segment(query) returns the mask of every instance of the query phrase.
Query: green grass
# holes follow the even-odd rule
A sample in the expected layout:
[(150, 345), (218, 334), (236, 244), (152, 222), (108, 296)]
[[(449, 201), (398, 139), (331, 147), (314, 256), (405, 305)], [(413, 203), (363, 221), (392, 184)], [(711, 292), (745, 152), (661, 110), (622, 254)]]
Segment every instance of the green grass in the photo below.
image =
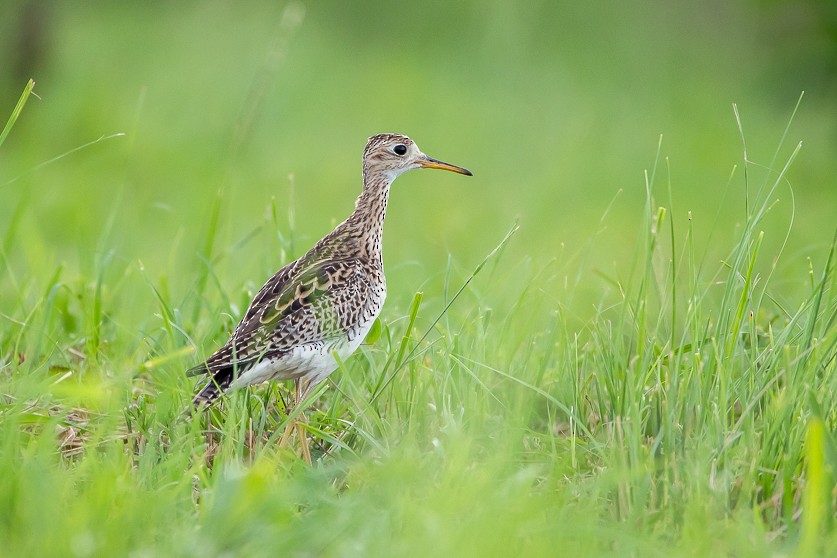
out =
[[(540, 4), (533, 12), (510, 10), (505, 2), (435, 4), (435, 17), (325, 2), (289, 8), (266, 3), (244, 13), (223, 5), (54, 7), (56, 49), (33, 87), (15, 83), (0, 144), (0, 552), (4, 556), (354, 556), (375, 555), (556, 556), (824, 556), (837, 554), (834, 504), (837, 418), (837, 235), (834, 226), (833, 102), (817, 87), (787, 116), (794, 98), (765, 98), (759, 80), (782, 81), (751, 24), (753, 13), (731, 10), (707, 29), (700, 18), (662, 14), (653, 6), (585, 8)], [(431, 155), (473, 169), (472, 180), (419, 171), (399, 179), (392, 192), (385, 251), (390, 295), (375, 334), (314, 393), (305, 417), (315, 464), (303, 463), (296, 438), (282, 448), (291, 385), (273, 384), (235, 392), (204, 416), (187, 413), (195, 382), (183, 372), (223, 342), (266, 276), (304, 251), (348, 212), (359, 185), (358, 162), (364, 136), (386, 130), (407, 131)], [(0, 17), (0, 36), (15, 21)]]
[[(552, 555), (557, 548), (580, 555), (831, 554), (837, 550), (831, 499), (837, 452), (834, 445), (836, 328), (835, 243), (811, 262), (807, 285), (795, 298), (776, 291), (771, 280), (778, 261), (763, 266), (761, 223), (787, 167), (779, 164), (760, 189), (748, 183), (748, 218), (719, 266), (695, 253), (693, 222), (675, 222), (670, 204), (656, 205), (661, 160), (647, 178), (647, 204), (632, 270), (619, 269), (606, 279), (614, 286), (579, 328), (568, 327), (566, 302), (551, 295), (557, 263), (528, 267), (503, 258), (516, 226), (469, 275), (450, 262), (443, 292), (416, 293), (411, 306), (387, 308), (378, 337), (317, 390), (306, 427), (315, 444), (316, 465), (307, 467), (293, 447), (279, 447), (289, 386), (275, 385), (235, 393), (205, 416), (183, 417), (193, 387), (181, 372), (193, 355), (191, 335), (211, 345), (223, 339), (234, 318), (218, 319), (253, 291), (247, 284), (225, 293), (213, 263), (218, 201), (205, 240), (196, 248), (206, 264), (194, 279), (199, 286), (178, 300), (165, 285), (128, 266), (117, 275), (107, 244), (98, 246), (88, 273), (65, 280), (61, 268), (8, 280), (18, 296), (4, 315), (0, 479), (2, 540), (7, 555), (275, 555), (421, 555), (433, 551), (448, 555)], [(123, 282), (142, 283), (157, 319), (137, 332), (120, 320), (115, 296)]]

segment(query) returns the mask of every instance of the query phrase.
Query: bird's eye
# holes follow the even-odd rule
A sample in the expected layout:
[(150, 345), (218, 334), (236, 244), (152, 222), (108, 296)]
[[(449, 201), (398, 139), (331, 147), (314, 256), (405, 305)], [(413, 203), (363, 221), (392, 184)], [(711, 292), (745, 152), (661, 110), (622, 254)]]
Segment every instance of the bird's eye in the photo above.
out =
[(392, 150), (396, 154), (401, 156), (402, 155), (406, 154), (407, 150), (406, 146), (402, 144), (397, 144), (399, 145), (394, 146)]

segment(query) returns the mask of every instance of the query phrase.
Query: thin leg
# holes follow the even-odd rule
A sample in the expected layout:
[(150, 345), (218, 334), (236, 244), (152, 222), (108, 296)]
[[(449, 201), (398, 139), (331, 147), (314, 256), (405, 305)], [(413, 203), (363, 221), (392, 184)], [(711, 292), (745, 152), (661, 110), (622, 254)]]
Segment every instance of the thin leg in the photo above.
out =
[[(305, 429), (302, 423), (304, 420), (304, 411), (300, 415), (302, 419), (295, 421), (298, 438), (301, 445), (302, 455), (305, 460), (309, 465), (312, 463), (309, 449)], [(302, 380), (300, 379), (295, 380), (296, 405), (300, 405), (308, 391), (307, 387), (303, 391)]]
[[(290, 440), (291, 433), (296, 430), (301, 447), (302, 456), (309, 465), (312, 463), (310, 452), (307, 441), (307, 436), (303, 425), (300, 420), (294, 419), (288, 423), (278, 445), (285, 448)], [(303, 392), (302, 383), (300, 380), (294, 380), (295, 388), (295, 400), (290, 410), (293, 411), (302, 401), (308, 391), (307, 386)]]
[(303, 423), (299, 421), (296, 422), (296, 428), (301, 445), (302, 455), (306, 462), (310, 465), (312, 464), (311, 456), (309, 446), (308, 448), (307, 435)]
[(290, 435), (294, 428), (295, 421), (290, 421), (286, 427), (282, 436), (279, 443), (279, 447), (286, 447), (290, 437)]
[[(288, 424), (287, 424), (279, 443), (279, 447), (286, 447), (290, 439), (291, 433), (293, 432), (296, 422), (295, 420), (289, 420)], [(298, 380), (294, 380), (297, 394), (297, 399), (291, 402), (290, 406), (285, 402), (285, 409), (286, 415), (290, 415), (295, 408), (298, 401)]]

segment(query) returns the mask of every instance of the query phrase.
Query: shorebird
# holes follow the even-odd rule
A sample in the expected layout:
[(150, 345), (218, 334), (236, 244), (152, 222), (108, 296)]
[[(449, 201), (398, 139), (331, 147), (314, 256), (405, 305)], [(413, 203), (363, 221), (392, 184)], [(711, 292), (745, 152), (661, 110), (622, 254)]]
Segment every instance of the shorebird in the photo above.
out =
[(208, 374), (208, 379), (192, 401), (196, 406), (209, 405), (228, 390), (272, 380), (295, 380), (298, 403), (316, 385), (330, 375), (362, 343), (380, 312), (386, 296), (386, 284), (382, 256), (382, 233), (391, 183), (400, 175), (412, 169), (425, 168), (446, 170), (470, 176), (471, 171), (427, 157), (408, 136), (388, 133), (373, 136), (368, 139), (362, 158), (363, 191), (357, 199), (353, 213), (300, 258), (281, 268), (261, 288), (227, 342), (204, 362), (188, 371), (189, 375)]

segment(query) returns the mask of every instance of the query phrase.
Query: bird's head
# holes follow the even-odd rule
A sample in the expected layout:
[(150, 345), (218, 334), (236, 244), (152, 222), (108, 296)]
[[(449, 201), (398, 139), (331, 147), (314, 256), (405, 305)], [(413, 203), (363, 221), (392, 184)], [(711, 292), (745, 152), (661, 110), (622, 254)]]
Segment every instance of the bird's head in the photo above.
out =
[(425, 155), (409, 137), (398, 134), (386, 133), (370, 137), (365, 148), (363, 158), (364, 173), (379, 173), (388, 177), (390, 182), (403, 173), (410, 170), (420, 168), (442, 169), (461, 174), (471, 176), (471, 172), (463, 168), (436, 160)]

